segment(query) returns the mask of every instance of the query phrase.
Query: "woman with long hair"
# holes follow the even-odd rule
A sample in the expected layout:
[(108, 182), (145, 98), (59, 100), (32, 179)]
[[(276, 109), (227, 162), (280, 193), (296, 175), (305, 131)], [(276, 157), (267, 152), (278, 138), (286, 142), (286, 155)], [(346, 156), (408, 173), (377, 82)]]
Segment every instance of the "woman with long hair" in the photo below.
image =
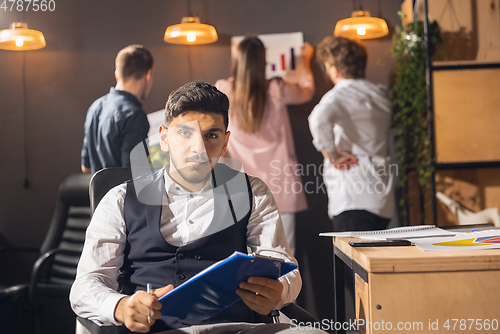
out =
[(231, 78), (217, 81), (216, 87), (228, 96), (230, 103), (228, 129), (231, 133), (231, 139), (228, 144), (227, 153), (230, 157), (241, 162), (246, 173), (257, 176), (263, 180), (271, 190), (279, 208), (286, 236), (293, 254), (295, 252), (295, 213), (308, 209), (296, 155), (287, 105), (305, 103), (314, 96), (314, 79), (309, 65), (315, 49), (306, 42), (302, 49), (305, 70), (303, 76), (298, 84), (290, 83), (280, 78), (266, 79), (266, 68), (265, 47), (258, 37), (249, 36), (242, 40), (233, 54), (231, 73)]

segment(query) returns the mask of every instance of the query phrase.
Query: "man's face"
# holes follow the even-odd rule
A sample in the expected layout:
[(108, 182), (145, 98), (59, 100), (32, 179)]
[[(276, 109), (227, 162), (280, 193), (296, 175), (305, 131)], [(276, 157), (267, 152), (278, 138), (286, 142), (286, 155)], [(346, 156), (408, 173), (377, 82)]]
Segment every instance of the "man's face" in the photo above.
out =
[(190, 111), (173, 119), (167, 128), (163, 126), (160, 127), (160, 141), (162, 150), (168, 152), (170, 156), (170, 166), (169, 175), (177, 182), (189, 190), (193, 190), (200, 189), (209, 177), (213, 167), (217, 162), (220, 156), (224, 156), (230, 133), (225, 131), (223, 116), (221, 114), (212, 112), (198, 112)]

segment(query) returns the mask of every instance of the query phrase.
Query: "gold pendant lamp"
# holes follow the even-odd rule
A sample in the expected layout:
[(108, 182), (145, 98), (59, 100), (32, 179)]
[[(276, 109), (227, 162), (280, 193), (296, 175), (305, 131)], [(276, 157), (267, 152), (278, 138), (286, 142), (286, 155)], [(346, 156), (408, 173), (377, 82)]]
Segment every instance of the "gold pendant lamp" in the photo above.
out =
[(188, 15), (187, 17), (183, 17), (180, 24), (172, 25), (167, 28), (164, 37), (164, 41), (168, 43), (175, 44), (192, 45), (207, 44), (215, 42), (218, 40), (218, 35), (214, 26), (200, 23), (200, 18), (191, 16), (190, 0), (187, 0), (187, 9)]
[(8, 50), (21, 51), (35, 50), (43, 48), (46, 46), (45, 38), (42, 32), (37, 30), (32, 29), (28, 29), (27, 23), (23, 22), (13, 22), (9, 29), (5, 29), (0, 31), (0, 49)]
[(370, 39), (382, 37), (388, 35), (389, 31), (387, 24), (383, 19), (375, 17), (371, 17), (370, 12), (362, 10), (362, 6), (360, 4), (359, 7), (353, 11), (351, 17), (349, 18), (338, 21), (335, 27), (334, 35), (338, 37), (343, 37), (351, 39)]

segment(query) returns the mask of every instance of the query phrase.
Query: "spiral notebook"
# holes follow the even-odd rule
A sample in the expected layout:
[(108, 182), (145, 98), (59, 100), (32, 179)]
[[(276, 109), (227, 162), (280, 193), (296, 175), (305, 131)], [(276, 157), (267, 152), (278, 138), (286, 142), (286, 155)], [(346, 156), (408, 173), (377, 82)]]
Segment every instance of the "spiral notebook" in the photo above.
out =
[(418, 226), (407, 226), (388, 229), (383, 230), (365, 231), (337, 232), (320, 233), (320, 236), (334, 237), (332, 236), (346, 237), (381, 240), (399, 240), (403, 239), (408, 240), (416, 238), (455, 236), (458, 233), (448, 231), (440, 228), (434, 225), (420, 225)]

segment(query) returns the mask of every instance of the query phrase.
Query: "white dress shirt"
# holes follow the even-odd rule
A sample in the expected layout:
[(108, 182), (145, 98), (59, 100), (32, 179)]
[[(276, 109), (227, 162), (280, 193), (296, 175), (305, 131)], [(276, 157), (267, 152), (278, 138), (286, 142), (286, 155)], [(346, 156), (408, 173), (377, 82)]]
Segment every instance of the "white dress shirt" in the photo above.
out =
[[(114, 319), (114, 310), (119, 300), (125, 296), (117, 292), (118, 286), (117, 280), (119, 268), (123, 265), (126, 237), (126, 229), (123, 208), (127, 185), (123, 184), (112, 189), (105, 195), (96, 209), (87, 230), (85, 243), (77, 270), (77, 276), (70, 292), (70, 301), (75, 314), (101, 324), (121, 324)], [(183, 246), (201, 237), (213, 218), (214, 197), (211, 183), (207, 182), (199, 192), (193, 193), (187, 191), (173, 181), (165, 171), (164, 175), (167, 200), (162, 207), (160, 230), (166, 241), (175, 246)], [(276, 203), (268, 187), (258, 177), (248, 176), (253, 194), (252, 210), (247, 227), (247, 248), (249, 253), (254, 252), (261, 255), (274, 257), (297, 264), (289, 249)], [(281, 301), (277, 308), (292, 302), (299, 294), (302, 282), (299, 271), (295, 270), (279, 279), (284, 287)]]
[(390, 129), (392, 105), (385, 89), (374, 84), (364, 79), (343, 79), (324, 95), (320, 101), (315, 107), (308, 118), (311, 133), (313, 137), (313, 144), (318, 151), (324, 150), (328, 152), (349, 152), (358, 158), (358, 165), (353, 165), (347, 170), (340, 170), (336, 168), (326, 159), (324, 160), (323, 177), (327, 189), (329, 201), (328, 210), (329, 216), (332, 217), (348, 210), (366, 210), (383, 217), (388, 218), (392, 217), (395, 204), (393, 190), (393, 182), (394, 176), (397, 172), (397, 166), (390, 164), (388, 148), (388, 141)]

